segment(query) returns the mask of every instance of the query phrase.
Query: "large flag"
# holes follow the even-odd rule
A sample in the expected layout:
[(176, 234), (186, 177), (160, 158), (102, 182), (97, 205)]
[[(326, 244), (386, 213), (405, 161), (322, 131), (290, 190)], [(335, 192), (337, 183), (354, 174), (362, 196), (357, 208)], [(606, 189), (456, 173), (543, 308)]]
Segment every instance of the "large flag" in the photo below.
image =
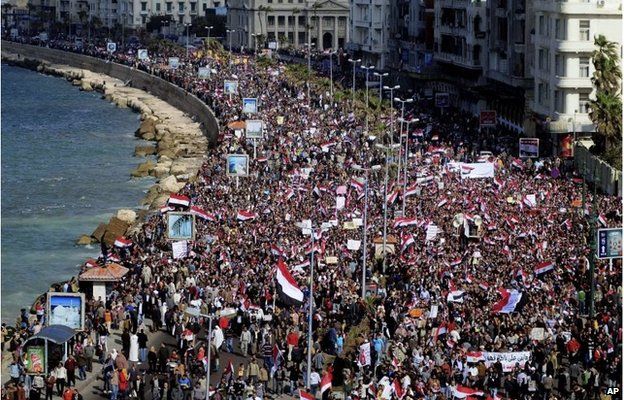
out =
[(414, 184), (412, 185), (406, 188), (406, 189), (403, 195), (403, 197), (408, 197), (408, 196), (417, 194), (417, 192), (418, 184)]
[(394, 228), (404, 227), (412, 225), (417, 225), (417, 219), (415, 218), (411, 218), (401, 217), (395, 219), (393, 225)]
[(554, 270), (554, 263), (551, 261), (540, 262), (535, 268), (534, 271), (535, 276), (539, 276), (543, 274)]
[(393, 191), (387, 194), (386, 198), (386, 202), (390, 204), (393, 204), (396, 200), (398, 197), (399, 193), (399, 189), (394, 189)]
[(299, 394), (300, 400), (315, 400), (315, 396), (310, 393), (304, 391), (300, 389), (299, 392)]
[(320, 385), (320, 389), (321, 395), (327, 390), (332, 388), (332, 383), (333, 375), (331, 370), (327, 370), (329, 371), (322, 377)]
[(205, 220), (214, 222), (216, 220), (215, 216), (206, 212), (200, 208), (196, 206), (191, 206), (190, 211), (191, 214), (197, 216), (197, 217)]
[(237, 220), (241, 221), (245, 221), (255, 219), (257, 215), (257, 214), (251, 211), (241, 210), (237, 212)]
[(484, 396), (485, 394), (484, 392), (476, 389), (474, 389), (460, 385), (458, 385), (452, 389), (453, 395), (455, 398), (462, 399), (468, 398), (470, 396)]
[(523, 293), (514, 289), (510, 290), (504, 289), (499, 289), (499, 293), (501, 294), (502, 298), (499, 302), (495, 303), (492, 309), (492, 313), (511, 313), (520, 310), (521, 306), (521, 301), (523, 297)]
[(404, 397), (405, 393), (405, 391), (402, 386), (399, 380), (395, 377), (395, 378), (392, 385), (393, 387), (394, 392), (399, 400), (400, 400)]
[(133, 242), (129, 239), (124, 238), (123, 236), (120, 236), (115, 239), (114, 244), (115, 247), (123, 248), (132, 246)]
[(188, 207), (190, 205), (190, 201), (191, 201), (189, 197), (182, 195), (175, 194), (171, 194), (168, 200), (168, 205), (176, 205)]
[(285, 263), (281, 258), (278, 262), (276, 273), (277, 289), (283, 302), (290, 304), (295, 304), (297, 305), (303, 303), (304, 296), (302, 291), (295, 280), (290, 273)]
[(277, 372), (279, 369), (284, 359), (283, 356), (283, 351), (279, 349), (279, 347), (275, 343), (272, 351), (273, 365), (270, 372), (271, 376), (274, 376), (275, 372)]
[(358, 191), (362, 191), (364, 188), (365, 182), (364, 178), (356, 177), (352, 177), (350, 182), (350, 186), (354, 188)]
[(483, 178), (494, 178), (494, 164), (488, 162), (484, 163), (461, 163), (461, 179), (470, 178), (474, 179)]

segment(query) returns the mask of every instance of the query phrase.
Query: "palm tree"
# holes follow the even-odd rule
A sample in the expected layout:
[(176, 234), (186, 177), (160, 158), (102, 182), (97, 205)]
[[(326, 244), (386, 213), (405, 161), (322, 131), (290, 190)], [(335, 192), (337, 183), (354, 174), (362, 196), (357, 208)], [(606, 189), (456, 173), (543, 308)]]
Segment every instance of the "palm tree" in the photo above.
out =
[(620, 68), (617, 43), (608, 41), (602, 34), (595, 38), (596, 49), (592, 55), (595, 71), (591, 80), (595, 88), (596, 100), (590, 100), (589, 106), (590, 110), (589, 115), (596, 129), (595, 139), (597, 152), (608, 162), (613, 165), (617, 165), (619, 154), (612, 160), (610, 149), (621, 147), (622, 141), (622, 103), (620, 89), (622, 74)]

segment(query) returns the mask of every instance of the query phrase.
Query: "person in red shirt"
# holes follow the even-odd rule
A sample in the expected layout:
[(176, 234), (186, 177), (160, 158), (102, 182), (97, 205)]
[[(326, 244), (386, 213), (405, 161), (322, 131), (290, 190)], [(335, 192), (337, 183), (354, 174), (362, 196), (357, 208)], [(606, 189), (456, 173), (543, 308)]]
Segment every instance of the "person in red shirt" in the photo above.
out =
[(70, 355), (66, 361), (64, 365), (64, 366), (67, 371), (67, 382), (68, 386), (73, 386), (76, 384), (75, 371), (77, 366), (77, 362), (76, 361), (72, 355)]
[(293, 330), (291, 330), (287, 336), (288, 353), (287, 358), (290, 362), (291, 358), (292, 350), (297, 346), (299, 339), (299, 335)]

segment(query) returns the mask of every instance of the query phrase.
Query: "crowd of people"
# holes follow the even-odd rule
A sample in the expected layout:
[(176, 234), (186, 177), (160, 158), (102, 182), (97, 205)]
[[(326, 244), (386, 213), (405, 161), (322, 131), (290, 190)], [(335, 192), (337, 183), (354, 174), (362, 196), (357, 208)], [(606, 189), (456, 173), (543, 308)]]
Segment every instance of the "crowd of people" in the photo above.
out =
[[(174, 258), (166, 224), (169, 210), (188, 211), (190, 207), (173, 205), (149, 216), (130, 248), (112, 250), (130, 272), (105, 299), (90, 299), (87, 305), (87, 332), (79, 343), (82, 351), (90, 345), (104, 367), (105, 391), (111, 398), (202, 399), (206, 394), (207, 314), (216, 316), (210, 336), (211, 372), (222, 379), (210, 388), (211, 397), (242, 400), (305, 390), (316, 396), (358, 399), (451, 399), (455, 398), (530, 399), (603, 399), (607, 388), (621, 386), (622, 325), (621, 263), (596, 260), (594, 298), (592, 303), (589, 240), (594, 219), (609, 227), (621, 226), (621, 198), (597, 194), (558, 158), (521, 160), (498, 143), (495, 131), (481, 132), (476, 117), (450, 108), (442, 117), (432, 104), (417, 101), (405, 109), (405, 120), (416, 119), (411, 125), (397, 123), (401, 110), (384, 108), (385, 134), (372, 137), (360, 115), (352, 112), (350, 99), (336, 100), (313, 84), (308, 100), (306, 88), (289, 80), (284, 63), (259, 66), (253, 57), (190, 53), (187, 59), (185, 49), (160, 48), (146, 60), (137, 60), (135, 50), (110, 55), (102, 42), (74, 50), (69, 43), (54, 43), (50, 46), (81, 52), (139, 68), (183, 87), (207, 103), (220, 121), (218, 140), (195, 180), (180, 192), (205, 214), (195, 222), (195, 236), (185, 256)], [(283, 261), (292, 275), (294, 284), (304, 293), (304, 301), (289, 305), (276, 282), (276, 266)], [(254, 144), (241, 132), (228, 128), (229, 122), (262, 118), (264, 137)], [(249, 154), (249, 175), (237, 181), (226, 173), (227, 154)], [(177, 348), (151, 348), (144, 336), (147, 331), (165, 330), (176, 338)], [(494, 178), (471, 179), (469, 171), (478, 160), (493, 164)], [(123, 331), (121, 353), (106, 348), (113, 326)], [(242, 98), (258, 98), (259, 110), (255, 116), (242, 113)], [(308, 373), (308, 302), (313, 301), (310, 377)], [(221, 363), (221, 355), (232, 351), (247, 357), (241, 365)], [(224, 80), (238, 81), (237, 94), (224, 93)], [(214, 70), (209, 79), (196, 77), (200, 65)], [(408, 148), (406, 170), (398, 174), (398, 161)], [(178, 69), (170, 68), (166, 59), (175, 56), (181, 60)], [(367, 298), (361, 297), (364, 261)], [(190, 306), (200, 308), (202, 317), (186, 312)], [(303, 233), (301, 222), (310, 221), (311, 233)], [(139, 361), (147, 365), (147, 376), (137, 370)], [(26, 332), (38, 322), (26, 317)], [(387, 227), (387, 247), (383, 247), (384, 219)], [(314, 269), (313, 296), (310, 291), (311, 264)], [(402, 152), (387, 147), (402, 142)], [(367, 225), (367, 242), (363, 243), (363, 225)], [(484, 160), (480, 151), (495, 152)], [(20, 373), (14, 383), (26, 384)]]

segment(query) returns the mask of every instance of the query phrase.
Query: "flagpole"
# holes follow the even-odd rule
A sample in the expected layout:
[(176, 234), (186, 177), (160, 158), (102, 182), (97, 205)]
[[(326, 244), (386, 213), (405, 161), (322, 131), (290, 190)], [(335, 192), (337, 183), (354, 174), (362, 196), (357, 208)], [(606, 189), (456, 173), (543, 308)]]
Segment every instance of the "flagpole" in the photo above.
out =
[(310, 384), (311, 366), (312, 358), (311, 354), (312, 348), (312, 328), (313, 306), (313, 288), (314, 266), (315, 239), (314, 236), (314, 229), (311, 225), (312, 249), (311, 253), (310, 270), (309, 297), (309, 305), (308, 328), (308, 339), (307, 362), (306, 388), (310, 391)]

